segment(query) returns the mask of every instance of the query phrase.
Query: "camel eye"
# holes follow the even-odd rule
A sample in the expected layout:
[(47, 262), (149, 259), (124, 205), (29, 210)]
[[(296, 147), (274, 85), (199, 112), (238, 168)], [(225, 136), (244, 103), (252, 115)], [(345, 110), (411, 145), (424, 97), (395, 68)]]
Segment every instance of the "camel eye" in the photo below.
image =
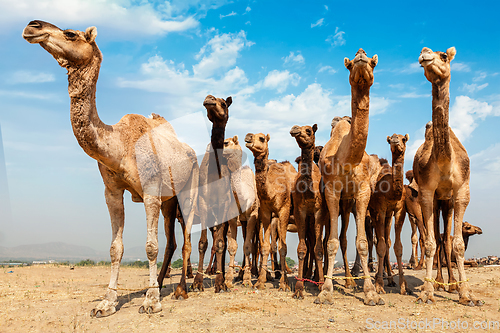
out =
[(224, 142), (224, 145), (227, 146), (229, 145), (229, 142)]
[(446, 53), (441, 53), (441, 56), (442, 60), (446, 62), (448, 57)]
[(265, 139), (263, 137), (259, 137), (259, 139), (261, 142), (265, 142)]
[(311, 135), (311, 130), (309, 129), (307, 129), (306, 132), (308, 135)]
[(221, 105), (223, 108), (226, 108), (226, 103), (222, 102)]
[(64, 31), (64, 35), (69, 38), (73, 38), (77, 37), (77, 34), (73, 33), (75, 32), (68, 31)]

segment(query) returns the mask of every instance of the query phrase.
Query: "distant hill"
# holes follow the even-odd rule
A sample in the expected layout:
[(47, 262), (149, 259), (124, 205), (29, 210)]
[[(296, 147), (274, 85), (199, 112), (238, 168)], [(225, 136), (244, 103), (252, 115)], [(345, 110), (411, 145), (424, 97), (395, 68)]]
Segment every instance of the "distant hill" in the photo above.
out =
[[(108, 251), (97, 251), (90, 247), (69, 244), (61, 242), (52, 242), (50, 243), (23, 245), (12, 247), (6, 247), (0, 246), (0, 261), (13, 260), (27, 261), (38, 260), (76, 261), (88, 259), (99, 261), (101, 260), (110, 261), (110, 256)], [(147, 257), (144, 246), (129, 247), (125, 247), (122, 262), (126, 261), (147, 260)], [(163, 261), (164, 252), (161, 246), (158, 256), (158, 262)], [(173, 260), (177, 259), (181, 253), (175, 253)]]

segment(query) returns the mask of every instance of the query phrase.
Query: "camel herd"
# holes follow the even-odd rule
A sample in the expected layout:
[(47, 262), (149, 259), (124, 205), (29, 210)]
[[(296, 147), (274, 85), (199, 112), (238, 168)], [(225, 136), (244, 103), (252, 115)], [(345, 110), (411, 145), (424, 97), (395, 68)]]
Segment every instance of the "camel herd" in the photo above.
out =
[[(82, 31), (59, 28), (44, 21), (31, 21), (23, 31), (23, 36), (29, 43), (38, 43), (68, 70), (71, 119), (74, 134), (83, 150), (97, 162), (105, 187), (105, 196), (112, 224), (111, 277), (105, 297), (91, 312), (91, 317), (103, 317), (116, 313), (119, 267), (123, 255), (124, 191), (131, 192), (133, 202), (144, 202), (147, 222), (146, 250), (149, 263), (149, 286), (139, 313), (161, 312), (160, 289), (176, 247), (174, 232), (176, 217), (180, 220), (184, 236), (182, 251), (183, 260), (182, 277), (174, 293), (176, 299), (188, 298), (186, 280), (190, 276), (191, 230), (193, 223), (201, 223), (202, 231), (198, 246), (199, 256), (198, 271), (191, 286), (193, 290), (203, 291), (204, 259), (208, 246), (207, 229), (212, 231), (213, 244), (208, 272), (215, 274), (215, 292), (225, 291), (234, 287), (237, 226), (242, 226), (244, 241), (244, 265), (240, 272), (244, 285), (251, 286), (251, 275), (259, 275), (254, 288), (263, 288), (270, 277), (268, 266), (269, 254), (276, 262), (279, 251), (279, 268), (273, 265), (281, 290), (290, 290), (286, 260), (288, 230), (296, 231), (299, 239), (297, 251), (299, 265), (293, 297), (303, 299), (304, 281), (313, 278), (321, 290), (314, 303), (333, 304), (334, 259), (340, 245), (343, 254), (346, 287), (355, 286), (353, 279), (362, 270), (360, 278), (364, 280), (364, 304), (383, 305), (384, 274), (388, 274), (388, 285), (394, 285), (389, 259), (390, 233), (394, 216), (396, 235), (394, 249), (397, 259), (401, 294), (411, 293), (403, 276), (401, 230), (407, 214), (412, 226), (412, 266), (418, 270), (425, 265), (426, 278), (418, 299), (419, 303), (435, 303), (434, 290), (444, 287), (441, 266), (446, 263), (451, 291), (458, 291), (460, 305), (483, 305), (471, 292), (464, 268), (465, 236), (482, 231), (462, 220), (469, 201), (469, 159), (465, 149), (449, 126), (449, 98), (450, 64), (456, 53), (453, 47), (444, 52), (436, 52), (424, 47), (419, 57), (425, 76), (432, 85), (432, 121), (426, 125), (425, 141), (414, 156), (413, 170), (405, 174), (411, 185), (404, 185), (404, 157), (409, 136), (396, 134), (386, 137), (392, 154), (392, 163), (365, 152), (368, 133), (370, 92), (378, 56), (369, 57), (361, 48), (352, 60), (345, 58), (344, 63), (349, 72), (352, 115), (332, 118), (330, 138), (323, 147), (316, 146), (315, 135), (319, 125), (291, 127), (290, 134), (301, 150), (297, 171), (290, 162), (278, 162), (269, 158), (269, 134), (249, 133), (244, 137), (245, 147), (253, 153), (255, 170), (242, 165), (242, 150), (238, 137), (224, 138), (232, 97), (224, 99), (208, 95), (203, 103), (212, 126), (211, 141), (200, 166), (193, 149), (179, 141), (173, 127), (160, 116), (154, 114), (149, 118), (133, 114), (124, 116), (116, 125), (106, 125), (99, 118), (95, 102), (96, 87), (102, 55), (95, 41), (97, 33), (95, 26)], [(355, 216), (357, 261), (351, 273), (347, 261), (347, 229), (351, 212)], [(160, 211), (163, 215), (167, 244), (162, 270), (157, 275), (158, 223)], [(373, 244), (379, 257), (374, 285), (370, 277)], [(439, 275), (434, 280), (431, 273), (436, 256)], [(451, 267), (453, 260), (458, 267), (458, 282), (454, 277)], [(440, 213), (444, 222), (444, 235), (439, 232)], [(417, 249), (420, 237), (421, 257), (417, 265)], [(337, 233), (339, 215), (341, 219), (341, 236)], [(230, 257), (226, 268), (226, 250)]]

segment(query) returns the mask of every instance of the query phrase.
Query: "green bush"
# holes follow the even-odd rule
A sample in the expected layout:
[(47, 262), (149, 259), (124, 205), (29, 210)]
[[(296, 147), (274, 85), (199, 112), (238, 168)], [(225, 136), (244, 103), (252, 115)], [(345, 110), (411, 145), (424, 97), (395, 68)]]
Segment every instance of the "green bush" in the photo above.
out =
[(94, 261), (90, 259), (85, 259), (87, 260), (83, 260), (77, 263), (76, 262), (76, 266), (93, 266), (95, 265), (95, 261)]
[(289, 257), (286, 257), (286, 262), (289, 268), (293, 268), (295, 265), (295, 261)]
[(180, 258), (178, 259), (172, 263), (171, 262), (171, 267), (174, 268), (182, 268), (183, 266), (183, 260), (184, 259)]

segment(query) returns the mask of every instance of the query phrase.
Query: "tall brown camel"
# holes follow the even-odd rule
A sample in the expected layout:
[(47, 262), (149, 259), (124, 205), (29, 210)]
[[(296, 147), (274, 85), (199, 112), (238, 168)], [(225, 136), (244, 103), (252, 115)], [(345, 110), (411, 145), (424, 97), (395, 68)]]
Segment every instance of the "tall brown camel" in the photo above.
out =
[(286, 262), (285, 260), (287, 251), (286, 240), (286, 235), (292, 202), (291, 193), (297, 172), (291, 163), (287, 162), (275, 163), (268, 163), (269, 150), (268, 145), (270, 138), (269, 134), (265, 135), (261, 133), (256, 134), (248, 133), (245, 138), (246, 146), (254, 154), (255, 176), (260, 207), (259, 215), (264, 232), (264, 237), (261, 243), (262, 262), (258, 280), (254, 287), (264, 290), (267, 277), (267, 259), (269, 255), (270, 247), (271, 218), (273, 213), (279, 218), (279, 224), (278, 228), (279, 242), (278, 250), (280, 254), (280, 259), (281, 275), (279, 289), (285, 291), (290, 289), (286, 269)]
[[(387, 141), (390, 145), (392, 156), (392, 166), (386, 164), (380, 173), (378, 179), (375, 189), (371, 195), (369, 205), (370, 215), (375, 228), (377, 240), (378, 270), (377, 270), (375, 287), (378, 293), (385, 293), (383, 277), (385, 260), (389, 263), (390, 235), (392, 224), (392, 219), (394, 216), (396, 229), (396, 238), (394, 248), (398, 263), (399, 273), (400, 294), (406, 294), (407, 285), (403, 275), (402, 264), (402, 246), (400, 238), (400, 234), (405, 215), (404, 204), (405, 200), (403, 183), (404, 179), (404, 156), (409, 135), (402, 135), (394, 134), (387, 137)], [(388, 272), (389, 276), (388, 284), (391, 286), (395, 285), (389, 268)]]
[[(324, 277), (322, 264), (323, 256), (323, 251), (322, 240), (324, 220), (327, 209), (324, 199), (324, 195), (321, 190), (321, 174), (318, 166), (314, 163), (315, 137), (315, 133), (317, 130), (317, 124), (311, 126), (293, 126), (290, 131), (291, 136), (294, 137), (301, 150), (301, 157), (299, 165), (299, 169), (295, 180), (292, 193), (294, 208), (295, 225), (297, 226), (299, 241), (297, 252), (299, 262), (298, 275), (293, 298), (303, 299), (303, 294), (304, 284), (302, 280), (304, 271), (304, 260), (307, 254), (306, 235), (314, 235), (315, 239), (308, 243), (314, 244), (314, 248), (310, 246), (309, 251), (314, 253), (314, 257), (317, 271), (319, 276), (319, 282), (324, 282)], [(312, 260), (308, 264), (312, 267)]]
[[(207, 248), (207, 228), (210, 227), (213, 232), (214, 240), (213, 245), (216, 257), (216, 264), (215, 293), (228, 289), (224, 279), (225, 263), (224, 261), (228, 228), (236, 228), (236, 221), (232, 219), (228, 223), (224, 223), (230, 219), (228, 213), (232, 199), (230, 180), (230, 173), (227, 163), (222, 157), (225, 129), (229, 116), (229, 107), (232, 103), (232, 98), (223, 99), (208, 95), (202, 104), (207, 109), (207, 117), (212, 123), (211, 142), (208, 146), (200, 167), (199, 192), (198, 207), (202, 230), (199, 243), (199, 257), (198, 272), (193, 283), (193, 289), (203, 290), (203, 267), (204, 255)], [(232, 276), (228, 278), (232, 281)]]
[(119, 269), (124, 250), (122, 238), (124, 223), (124, 212), (123, 195), (125, 190), (131, 192), (133, 202), (144, 202), (147, 221), (147, 235), (146, 250), (149, 263), (149, 284), (145, 299), (139, 309), (139, 313), (152, 313), (161, 311), (160, 294), (157, 281), (158, 221), (160, 209), (164, 215), (165, 231), (174, 223), (178, 203), (187, 219), (184, 236), (183, 256), (184, 260), (182, 277), (175, 293), (176, 297), (187, 297), (185, 279), (187, 264), (191, 251), (190, 235), (197, 195), (198, 179), (198, 166), (195, 153), (191, 148), (179, 141), (171, 125), (162, 117), (155, 115), (151, 119), (140, 115), (132, 114), (126, 115), (115, 125), (106, 125), (99, 118), (95, 104), (96, 86), (102, 59), (102, 55), (95, 41), (97, 31), (95, 27), (88, 27), (85, 32), (70, 29), (62, 30), (52, 24), (41, 21), (31, 21), (24, 30), (23, 36), (29, 43), (38, 43), (56, 59), (60, 65), (68, 70), (69, 93), (71, 101), (70, 114), (74, 134), (79, 144), (88, 155), (98, 161), (98, 165), (105, 187), (105, 196), (111, 220), (112, 232), (112, 242), (110, 250), (111, 262), (111, 277), (105, 297), (89, 314), (93, 317), (101, 317), (110, 315), (116, 312), (117, 300), (117, 285)]
[[(424, 223), (428, 234), (425, 245), (426, 253), (426, 278), (418, 302), (431, 303), (435, 302), (432, 278), (432, 264), (436, 249), (436, 234), (439, 235), (439, 210), (443, 215), (445, 235), (444, 244), (447, 250), (447, 256), (451, 255), (451, 246), (456, 255), (459, 278), (459, 303), (472, 306), (484, 304), (471, 293), (464, 268), (464, 254), (465, 248), (462, 233), (463, 216), (470, 199), (469, 183), (470, 175), (470, 161), (466, 150), (449, 126), (449, 99), (450, 63), (457, 53), (454, 47), (450, 48), (445, 52), (434, 52), (425, 46), (420, 53), (419, 62), (424, 69), (425, 78), (432, 83), (432, 124), (429, 130), (430, 135), (426, 135), (425, 141), (416, 152), (413, 165), (414, 176), (419, 188), (418, 196), (422, 209)], [(452, 218), (454, 222), (454, 238), (451, 244), (451, 236)], [(456, 282), (450, 273), (449, 282)]]
[[(228, 287), (232, 287), (232, 273), (234, 269), (234, 261), (237, 248), (237, 229), (236, 227), (238, 219), (242, 227), (244, 242), (243, 251), (244, 249), (243, 285), (248, 286), (252, 286), (251, 279), (251, 255), (254, 248), (254, 241), (258, 227), (258, 223), (259, 203), (254, 173), (249, 166), (242, 166), (242, 150), (237, 136), (224, 140), (223, 156), (227, 163), (230, 173), (231, 188), (236, 205), (232, 205), (232, 210), (229, 211), (229, 216), (234, 216), (233, 221), (229, 224), (230, 228), (228, 235), (228, 251), (230, 255), (230, 261), (225, 283)], [(257, 255), (254, 251), (253, 256)]]
[[(406, 171), (406, 177), (410, 184), (405, 186), (405, 209), (411, 225), (412, 232), (411, 236), (412, 248), (412, 254), (409, 261), (411, 267), (415, 270), (421, 270), (424, 262), (425, 244), (425, 237), (426, 233), (423, 221), (421, 207), (418, 201), (418, 186), (414, 181), (413, 170)], [(418, 250), (419, 243), (420, 245), (420, 258), (417, 264)]]
[[(370, 184), (369, 163), (370, 157), (365, 151), (368, 132), (369, 114), (369, 91), (374, 79), (373, 71), (378, 61), (378, 57), (368, 58), (364, 50), (360, 49), (352, 61), (345, 57), (344, 61), (346, 68), (350, 71), (349, 79), (352, 97), (351, 105), (352, 111), (352, 119), (351, 123), (344, 119), (340, 119), (336, 125), (332, 127), (331, 136), (321, 152), (319, 164), (325, 186), (325, 196), (330, 216), (330, 232), (326, 248), (328, 255), (328, 267), (327, 276), (332, 278), (335, 256), (339, 246), (338, 232), (337, 228), (338, 224), (339, 208), (344, 202), (354, 199), (356, 206), (356, 224), (357, 228), (356, 247), (360, 254), (363, 271), (365, 276), (370, 276), (367, 263), (368, 247), (365, 230), (365, 217), (371, 191)], [(382, 298), (377, 294), (371, 281), (368, 277), (364, 282), (364, 303), (369, 305), (384, 304)], [(331, 279), (327, 278), (315, 303), (333, 303), (333, 283)]]

